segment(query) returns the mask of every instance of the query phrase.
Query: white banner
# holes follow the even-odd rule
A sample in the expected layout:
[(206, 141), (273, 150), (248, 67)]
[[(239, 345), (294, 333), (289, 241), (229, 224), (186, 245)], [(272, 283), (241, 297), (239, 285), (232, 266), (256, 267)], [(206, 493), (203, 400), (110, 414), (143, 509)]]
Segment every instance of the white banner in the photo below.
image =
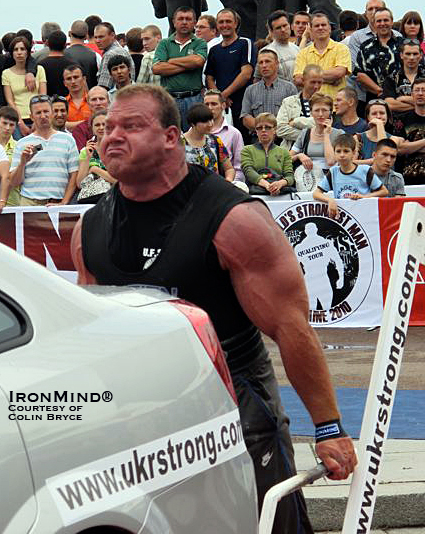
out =
[[(368, 327), (380, 325), (383, 305), (382, 291), (378, 199), (363, 199), (358, 201), (344, 200), (339, 201), (340, 215), (337, 220), (329, 219), (327, 211), (327, 204), (309, 200), (289, 200), (265, 199), (276, 221), (284, 231), (293, 247), (303, 269), (311, 303), (310, 323), (317, 326)], [(20, 208), (6, 208), (0, 216), (0, 241), (40, 263), (60, 275), (75, 283), (77, 278), (70, 255), (70, 242), (73, 228), (78, 219), (90, 206), (84, 205), (71, 206)]]
[(379, 230), (378, 199), (363, 199), (359, 201), (343, 200), (338, 201), (339, 215), (337, 219), (331, 219), (328, 215), (327, 203), (305, 200), (283, 201), (274, 200), (267, 203), (276, 221), (285, 233), (292, 246), (303, 271), (310, 302), (310, 323), (317, 326), (366, 327), (380, 325), (383, 305), (382, 292), (380, 239)]

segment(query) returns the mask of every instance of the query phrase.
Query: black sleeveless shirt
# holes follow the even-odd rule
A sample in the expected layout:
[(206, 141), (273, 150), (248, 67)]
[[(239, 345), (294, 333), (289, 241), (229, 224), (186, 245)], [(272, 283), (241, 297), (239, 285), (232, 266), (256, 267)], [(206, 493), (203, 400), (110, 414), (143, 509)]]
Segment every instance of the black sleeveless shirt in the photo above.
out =
[(190, 301), (207, 311), (214, 325), (223, 348), (227, 352), (229, 365), (246, 363), (265, 351), (258, 328), (254, 327), (242, 309), (235, 294), (228, 272), (221, 268), (213, 241), (219, 226), (229, 211), (238, 204), (256, 200), (224, 180), (200, 167), (191, 165), (187, 176), (171, 191), (159, 198), (148, 202), (137, 202), (126, 199), (121, 193), (118, 186), (113, 187), (96, 205), (85, 213), (82, 224), (82, 249), (85, 266), (101, 285), (138, 285), (159, 287), (173, 295)]

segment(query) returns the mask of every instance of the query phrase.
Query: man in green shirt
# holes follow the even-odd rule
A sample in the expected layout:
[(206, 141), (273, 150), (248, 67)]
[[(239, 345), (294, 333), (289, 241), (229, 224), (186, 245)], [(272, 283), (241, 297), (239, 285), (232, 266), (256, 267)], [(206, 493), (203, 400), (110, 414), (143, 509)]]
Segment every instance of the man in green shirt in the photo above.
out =
[(186, 114), (189, 108), (194, 104), (202, 101), (202, 70), (207, 57), (207, 43), (202, 39), (197, 38), (193, 33), (196, 21), (195, 11), (188, 7), (180, 7), (174, 12), (173, 21), (176, 32), (169, 37), (161, 40), (156, 49), (152, 68), (153, 74), (161, 76), (161, 84), (175, 99), (181, 115), (183, 131), (187, 131), (189, 127), (186, 120)]

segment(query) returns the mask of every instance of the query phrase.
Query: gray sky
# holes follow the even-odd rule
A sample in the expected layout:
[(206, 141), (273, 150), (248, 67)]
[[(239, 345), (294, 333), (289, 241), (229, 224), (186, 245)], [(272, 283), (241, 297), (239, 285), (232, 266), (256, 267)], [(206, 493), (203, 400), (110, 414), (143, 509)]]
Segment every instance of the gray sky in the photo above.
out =
[[(61, 4), (61, 0), (20, 0), (15, 3), (13, 1), (8, 3), (7, 15), (0, 18), (0, 36), (9, 31), (16, 31), (22, 28), (27, 28), (32, 31), (36, 40), (41, 38), (40, 32), (41, 24), (46, 21), (54, 21), (59, 23), (66, 33), (72, 21), (78, 19), (83, 19), (91, 14), (98, 14), (102, 19), (113, 23), (117, 33), (124, 32), (135, 26), (143, 26), (153, 22), (159, 24), (164, 32), (168, 26), (164, 18), (160, 21), (154, 17), (152, 4), (150, 0), (121, 0), (117, 2), (110, 1), (99, 3), (99, 9), (91, 9), (87, 0), (73, 0), (69, 2), (63, 2), (63, 9), (57, 9)], [(386, 4), (393, 8), (395, 19), (400, 18), (406, 10), (416, 10), (420, 12), (423, 4), (420, 0), (413, 0), (409, 5), (391, 0)], [(343, 9), (349, 9), (362, 12), (366, 0), (340, 0), (340, 4)], [(210, 14), (214, 14), (223, 6), (219, 0), (208, 0)]]

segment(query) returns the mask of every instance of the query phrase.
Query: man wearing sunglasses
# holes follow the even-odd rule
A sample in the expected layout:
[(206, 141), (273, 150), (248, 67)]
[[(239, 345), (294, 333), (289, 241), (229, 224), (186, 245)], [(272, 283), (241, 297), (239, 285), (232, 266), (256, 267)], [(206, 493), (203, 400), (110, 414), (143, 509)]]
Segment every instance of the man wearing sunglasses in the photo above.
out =
[(33, 133), (19, 140), (14, 151), (11, 167), (10, 183), (12, 187), (22, 184), (20, 206), (36, 206), (53, 204), (67, 204), (71, 200), (75, 187), (75, 179), (79, 161), (79, 156), (75, 142), (72, 136), (63, 132), (56, 131), (52, 126), (52, 105), (50, 97), (46, 95), (38, 95), (31, 98), (30, 103), (30, 112), (34, 127)]
[(425, 78), (425, 67), (422, 61), (423, 57), (419, 40), (415, 39), (405, 39), (400, 48), (400, 56), (402, 64), (402, 68), (386, 78), (383, 87), (383, 97), (388, 104), (392, 112), (404, 112), (414, 110), (413, 98), (411, 94), (412, 83), (418, 78)]

